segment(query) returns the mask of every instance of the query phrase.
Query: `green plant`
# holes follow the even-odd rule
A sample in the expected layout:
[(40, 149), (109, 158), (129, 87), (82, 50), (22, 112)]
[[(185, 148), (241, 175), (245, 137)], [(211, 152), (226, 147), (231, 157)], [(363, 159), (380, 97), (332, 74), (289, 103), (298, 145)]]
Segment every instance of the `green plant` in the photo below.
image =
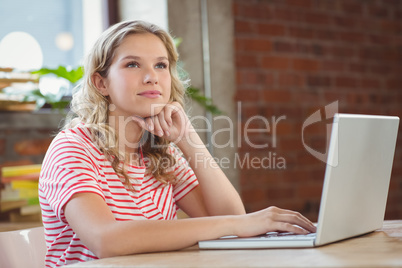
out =
[[(69, 104), (70, 100), (65, 98), (65, 94), (61, 91), (56, 94), (49, 93), (43, 94), (40, 89), (35, 89), (25, 93), (24, 101), (35, 100), (38, 108), (42, 107), (47, 103), (54, 109), (64, 110)], [(63, 78), (69, 81), (71, 87), (74, 87), (83, 76), (84, 72), (82, 66), (77, 67), (76, 69), (72, 69), (68, 70), (65, 66), (60, 66), (56, 69), (43, 68), (30, 73), (35, 74), (40, 77), (46, 75), (52, 74), (58, 77)]]
[(60, 66), (56, 69), (43, 68), (41, 69), (30, 73), (35, 74), (41, 76), (49, 74), (53, 74), (59, 77), (63, 78), (67, 80), (74, 85), (83, 77), (84, 73), (83, 67), (81, 66), (80, 66), (75, 69), (67, 70), (67, 68), (63, 66)]
[(218, 107), (213, 104), (211, 99), (204, 96), (198, 88), (190, 87), (188, 87), (187, 90), (187, 95), (202, 106), (213, 115), (218, 115), (222, 114), (222, 112)]

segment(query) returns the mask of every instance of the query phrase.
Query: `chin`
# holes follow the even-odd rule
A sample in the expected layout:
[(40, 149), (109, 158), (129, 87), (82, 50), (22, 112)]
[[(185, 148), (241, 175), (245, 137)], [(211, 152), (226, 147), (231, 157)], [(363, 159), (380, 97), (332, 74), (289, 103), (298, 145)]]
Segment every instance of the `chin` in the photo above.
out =
[(145, 111), (141, 113), (135, 113), (135, 115), (137, 115), (143, 118), (145, 118), (157, 115), (163, 110), (163, 106), (160, 107), (152, 109), (150, 109), (147, 111)]

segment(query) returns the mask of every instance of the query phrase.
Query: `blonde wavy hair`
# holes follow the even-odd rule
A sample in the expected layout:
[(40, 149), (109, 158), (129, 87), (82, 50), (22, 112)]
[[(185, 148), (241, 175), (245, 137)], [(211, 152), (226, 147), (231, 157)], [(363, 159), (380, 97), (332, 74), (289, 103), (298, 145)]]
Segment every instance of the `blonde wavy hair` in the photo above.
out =
[[(118, 175), (124, 178), (124, 182), (129, 188), (133, 189), (128, 176), (125, 170), (124, 158), (119, 151), (117, 135), (112, 127), (108, 125), (109, 109), (109, 102), (108, 97), (103, 96), (95, 86), (92, 81), (92, 77), (95, 73), (99, 73), (103, 77), (107, 77), (116, 50), (127, 36), (134, 34), (138, 34), (151, 33), (158, 37), (164, 44), (168, 53), (169, 69), (171, 77), (171, 92), (170, 101), (176, 101), (182, 105), (184, 104), (185, 82), (180, 80), (177, 69), (178, 54), (172, 37), (165, 31), (156, 25), (142, 21), (125, 21), (112, 26), (103, 33), (94, 45), (87, 57), (84, 66), (85, 73), (82, 81), (73, 97), (70, 105), (71, 109), (67, 117), (64, 125), (64, 129), (71, 128), (80, 123), (84, 124), (90, 129), (93, 139), (99, 148), (111, 163), (113, 168)], [(147, 170), (158, 180), (165, 184), (174, 180), (174, 176), (168, 171), (176, 162), (173, 156), (168, 153), (169, 141), (144, 131), (142, 139), (142, 151), (144, 156), (149, 160), (147, 164)]]

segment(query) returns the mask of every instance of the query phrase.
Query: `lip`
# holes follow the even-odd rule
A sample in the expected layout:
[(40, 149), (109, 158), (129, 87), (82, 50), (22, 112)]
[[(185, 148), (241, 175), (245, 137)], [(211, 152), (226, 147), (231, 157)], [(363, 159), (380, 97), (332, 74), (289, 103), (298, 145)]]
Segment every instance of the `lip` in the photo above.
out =
[(142, 92), (141, 92), (137, 95), (142, 96), (148, 98), (158, 98), (161, 94), (162, 93), (156, 90), (147, 90)]

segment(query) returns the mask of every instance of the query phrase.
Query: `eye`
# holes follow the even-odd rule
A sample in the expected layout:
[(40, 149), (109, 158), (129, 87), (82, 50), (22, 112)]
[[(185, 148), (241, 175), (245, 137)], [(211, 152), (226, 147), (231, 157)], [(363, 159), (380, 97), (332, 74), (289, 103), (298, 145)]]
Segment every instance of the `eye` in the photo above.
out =
[(160, 62), (156, 64), (155, 68), (160, 69), (166, 69), (168, 66), (169, 65), (163, 62)]
[(132, 68), (138, 68), (139, 67), (139, 63), (137, 62), (129, 62), (127, 65), (127, 67)]

